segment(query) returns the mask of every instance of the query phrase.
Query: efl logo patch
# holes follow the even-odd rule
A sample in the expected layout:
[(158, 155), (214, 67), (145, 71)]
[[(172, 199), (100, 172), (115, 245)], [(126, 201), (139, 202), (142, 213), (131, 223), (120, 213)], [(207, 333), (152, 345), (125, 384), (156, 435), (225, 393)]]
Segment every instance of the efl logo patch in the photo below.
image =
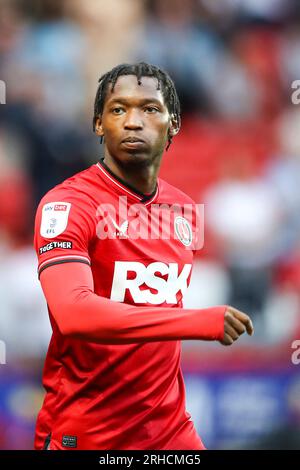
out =
[(48, 203), (43, 206), (42, 213), (42, 217), (40, 231), (41, 236), (45, 238), (54, 238), (59, 235), (63, 233), (67, 227), (69, 214), (71, 206), (71, 203), (63, 202), (55, 202), (51, 203)]

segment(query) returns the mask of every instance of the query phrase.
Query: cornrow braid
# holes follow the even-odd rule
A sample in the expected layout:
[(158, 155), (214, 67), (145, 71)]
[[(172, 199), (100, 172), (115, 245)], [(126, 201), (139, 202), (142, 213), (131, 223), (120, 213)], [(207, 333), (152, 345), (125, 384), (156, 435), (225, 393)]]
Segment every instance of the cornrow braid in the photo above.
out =
[[(138, 85), (141, 85), (141, 80), (143, 76), (148, 77), (153, 77), (157, 79), (157, 89), (161, 90), (168, 110), (173, 119), (177, 122), (178, 127), (179, 129), (181, 124), (180, 109), (180, 104), (174, 84), (168, 73), (156, 66), (143, 62), (133, 64), (128, 64), (126, 63), (118, 65), (108, 72), (101, 76), (98, 82), (99, 84), (96, 94), (94, 106), (93, 131), (95, 131), (96, 119), (102, 114), (104, 106), (105, 99), (109, 84), (110, 84), (112, 93), (119, 77), (125, 75), (136, 75)], [(169, 134), (168, 139), (167, 151), (172, 142), (172, 136)]]

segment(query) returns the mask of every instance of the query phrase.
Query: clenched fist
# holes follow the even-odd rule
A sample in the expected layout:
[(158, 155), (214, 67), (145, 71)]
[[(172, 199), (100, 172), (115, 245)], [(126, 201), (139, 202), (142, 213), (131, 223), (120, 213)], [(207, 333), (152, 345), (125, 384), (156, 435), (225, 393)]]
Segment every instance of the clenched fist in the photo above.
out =
[(253, 335), (254, 331), (253, 325), (251, 320), (249, 316), (242, 312), (230, 306), (228, 306), (226, 311), (224, 319), (224, 336), (220, 343), (226, 346), (230, 345), (239, 338), (242, 334), (246, 332), (250, 335)]

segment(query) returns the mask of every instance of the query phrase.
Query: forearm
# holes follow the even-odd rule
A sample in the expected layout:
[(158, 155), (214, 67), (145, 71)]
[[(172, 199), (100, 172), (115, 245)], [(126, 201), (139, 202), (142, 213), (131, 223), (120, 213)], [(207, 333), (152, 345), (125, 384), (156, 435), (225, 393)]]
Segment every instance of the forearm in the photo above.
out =
[(64, 318), (62, 325), (65, 333), (79, 338), (97, 342), (113, 344), (132, 343), (153, 341), (184, 339), (202, 339), (211, 340), (223, 338), (223, 328), (225, 307), (204, 310), (168, 308), (164, 307), (140, 307), (114, 302), (92, 293), (82, 292), (82, 298), (76, 302), (71, 302), (59, 307)]
[(219, 340), (223, 338), (224, 332), (224, 322), (225, 306), (206, 309), (189, 309), (161, 307), (140, 307), (112, 301), (106, 298), (96, 295), (93, 291), (93, 286), (90, 268), (88, 266), (72, 263), (51, 267), (44, 271), (41, 276), (42, 287), (50, 309), (62, 334), (89, 341), (110, 344), (124, 344), (154, 341), (192, 339), (213, 340)]

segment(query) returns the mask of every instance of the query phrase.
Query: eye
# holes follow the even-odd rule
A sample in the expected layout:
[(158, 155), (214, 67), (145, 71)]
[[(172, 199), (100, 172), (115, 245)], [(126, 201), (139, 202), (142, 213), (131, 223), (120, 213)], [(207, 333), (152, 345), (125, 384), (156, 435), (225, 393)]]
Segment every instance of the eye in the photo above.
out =
[(118, 115), (120, 115), (124, 113), (125, 112), (124, 108), (120, 107), (116, 107), (111, 110), (113, 114)]
[(147, 106), (146, 108), (145, 106), (145, 111), (148, 113), (154, 114), (153, 113), (159, 112), (159, 109), (157, 107), (151, 106)]

